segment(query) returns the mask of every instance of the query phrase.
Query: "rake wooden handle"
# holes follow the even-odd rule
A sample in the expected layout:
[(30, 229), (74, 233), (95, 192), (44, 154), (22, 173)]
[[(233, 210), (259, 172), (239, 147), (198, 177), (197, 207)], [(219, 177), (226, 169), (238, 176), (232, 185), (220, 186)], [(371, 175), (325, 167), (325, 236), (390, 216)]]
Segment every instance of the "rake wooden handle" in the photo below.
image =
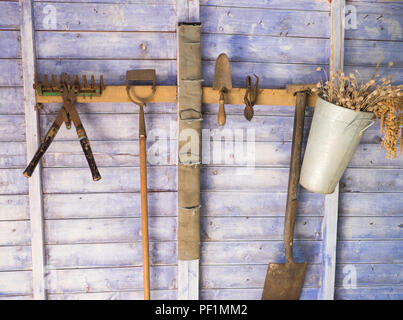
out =
[(43, 142), (38, 149), (27, 167), (24, 172), (23, 171), (24, 176), (28, 178), (32, 176), (33, 172), (44, 154), (49, 147), (57, 133), (60, 127), (57, 122), (55, 120), (51, 127), (48, 131)]
[(150, 300), (150, 282), (149, 259), (149, 245), (148, 222), (148, 207), (147, 184), (147, 170), (146, 147), (146, 134), (143, 105), (140, 105), (139, 126), (139, 144), (140, 148), (139, 152), (140, 156), (140, 175), (141, 207), (142, 235), (143, 268), (144, 290), (144, 300)]
[(224, 90), (221, 90), (220, 93), (219, 103), (218, 118), (218, 124), (221, 126), (225, 125), (226, 121), (225, 105), (224, 94)]

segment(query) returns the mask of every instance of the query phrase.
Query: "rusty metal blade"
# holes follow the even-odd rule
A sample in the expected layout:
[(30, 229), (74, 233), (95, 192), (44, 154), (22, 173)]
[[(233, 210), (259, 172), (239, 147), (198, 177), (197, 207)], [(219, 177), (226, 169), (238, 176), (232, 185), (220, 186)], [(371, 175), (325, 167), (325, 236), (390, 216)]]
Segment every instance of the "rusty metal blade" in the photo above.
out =
[(307, 266), (307, 262), (301, 263), (287, 262), (283, 264), (269, 264), (266, 277), (262, 296), (262, 300), (297, 300), (299, 299), (305, 276)]
[(220, 90), (224, 88), (228, 90), (232, 89), (232, 82), (230, 64), (229, 60), (226, 54), (222, 53), (218, 56), (216, 63), (215, 68), (213, 87), (214, 90)]

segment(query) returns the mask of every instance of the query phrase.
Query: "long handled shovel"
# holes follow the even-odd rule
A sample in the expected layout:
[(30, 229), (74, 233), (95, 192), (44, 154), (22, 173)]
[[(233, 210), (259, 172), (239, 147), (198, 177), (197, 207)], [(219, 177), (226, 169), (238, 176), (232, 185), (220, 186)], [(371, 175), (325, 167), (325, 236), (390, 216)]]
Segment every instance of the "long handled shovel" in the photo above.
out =
[[(146, 148), (146, 130), (144, 114), (144, 107), (151, 99), (155, 92), (156, 77), (155, 70), (146, 69), (148, 70), (129, 70), (126, 74), (126, 80), (127, 84), (126, 88), (128, 96), (131, 101), (139, 106), (139, 149), (140, 159), (141, 201), (142, 238), (143, 269), (144, 287), (144, 300), (150, 300), (150, 283), (149, 260), (149, 246), (148, 223), (148, 210), (147, 187), (147, 171)], [(132, 89), (134, 98), (131, 95), (129, 83), (131, 81), (153, 81), (152, 93), (147, 97), (138, 97)]]
[(287, 200), (285, 216), (284, 235), (284, 242), (286, 262), (283, 264), (269, 264), (262, 296), (262, 300), (295, 300), (299, 299), (300, 294), (304, 281), (307, 266), (307, 262), (299, 263), (295, 263), (293, 259), (293, 240), (297, 206), (297, 197), (300, 172), (300, 161), (304, 121), (304, 115), (307, 96), (307, 92), (297, 92), (293, 132), (291, 159), (288, 188)]

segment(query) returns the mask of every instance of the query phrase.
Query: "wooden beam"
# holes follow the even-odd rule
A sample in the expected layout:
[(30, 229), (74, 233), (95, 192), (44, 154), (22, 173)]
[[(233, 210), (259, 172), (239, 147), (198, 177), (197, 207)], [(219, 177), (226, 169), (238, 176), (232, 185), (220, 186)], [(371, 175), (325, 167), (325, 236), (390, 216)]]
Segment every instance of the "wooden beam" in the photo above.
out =
[[(260, 89), (256, 105), (279, 106), (295, 106), (296, 98), (291, 91), (287, 91), (286, 89)], [(95, 97), (78, 97), (77, 102), (83, 103), (108, 102), (130, 102), (127, 96), (125, 86), (106, 86), (104, 91), (101, 96)], [(156, 86), (156, 93), (151, 102), (158, 103), (177, 103), (177, 86)], [(243, 98), (245, 93), (246, 88), (233, 88), (226, 96), (226, 105), (235, 104), (244, 104)], [(211, 87), (203, 87), (203, 103), (208, 104), (218, 104), (218, 100), (219, 96), (218, 92)], [(62, 103), (62, 100), (60, 96), (37, 96), (36, 98), (38, 103)], [(136, 88), (136, 92), (140, 95), (147, 95), (151, 90), (151, 86), (140, 86)], [(316, 96), (311, 94), (308, 98), (308, 106), (314, 107), (316, 103)]]
[[(324, 215), (323, 219), (322, 272), (321, 286), (318, 298), (322, 300), (334, 300), (335, 283), (336, 261), (337, 231), (338, 210), (339, 192), (339, 183), (332, 194), (325, 196)], [(345, 0), (333, 0), (331, 4), (331, 30), (330, 71), (335, 72), (343, 69), (344, 55), (344, 27), (345, 5)]]
[[(35, 109), (35, 92), (33, 88), (35, 69), (35, 57), (32, 0), (20, 0), (20, 11), (21, 43), (24, 91), (24, 99), (26, 134), (27, 160), (29, 162), (33, 156), (40, 144), (39, 117), (38, 113)], [(33, 298), (42, 300), (46, 299), (45, 288), (45, 258), (44, 245), (43, 212), (42, 186), (41, 175), (41, 167), (39, 164), (32, 176), (28, 181), (29, 187), (29, 195), (32, 259)]]

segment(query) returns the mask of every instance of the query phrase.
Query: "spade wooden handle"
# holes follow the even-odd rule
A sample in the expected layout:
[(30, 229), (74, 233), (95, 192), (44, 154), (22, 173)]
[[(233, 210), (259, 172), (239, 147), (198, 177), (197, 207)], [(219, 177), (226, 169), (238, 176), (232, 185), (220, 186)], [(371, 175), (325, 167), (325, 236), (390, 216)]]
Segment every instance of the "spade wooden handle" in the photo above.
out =
[(222, 89), (220, 92), (219, 106), (218, 115), (218, 124), (221, 126), (225, 125), (226, 121), (226, 116), (224, 102), (224, 92)]

